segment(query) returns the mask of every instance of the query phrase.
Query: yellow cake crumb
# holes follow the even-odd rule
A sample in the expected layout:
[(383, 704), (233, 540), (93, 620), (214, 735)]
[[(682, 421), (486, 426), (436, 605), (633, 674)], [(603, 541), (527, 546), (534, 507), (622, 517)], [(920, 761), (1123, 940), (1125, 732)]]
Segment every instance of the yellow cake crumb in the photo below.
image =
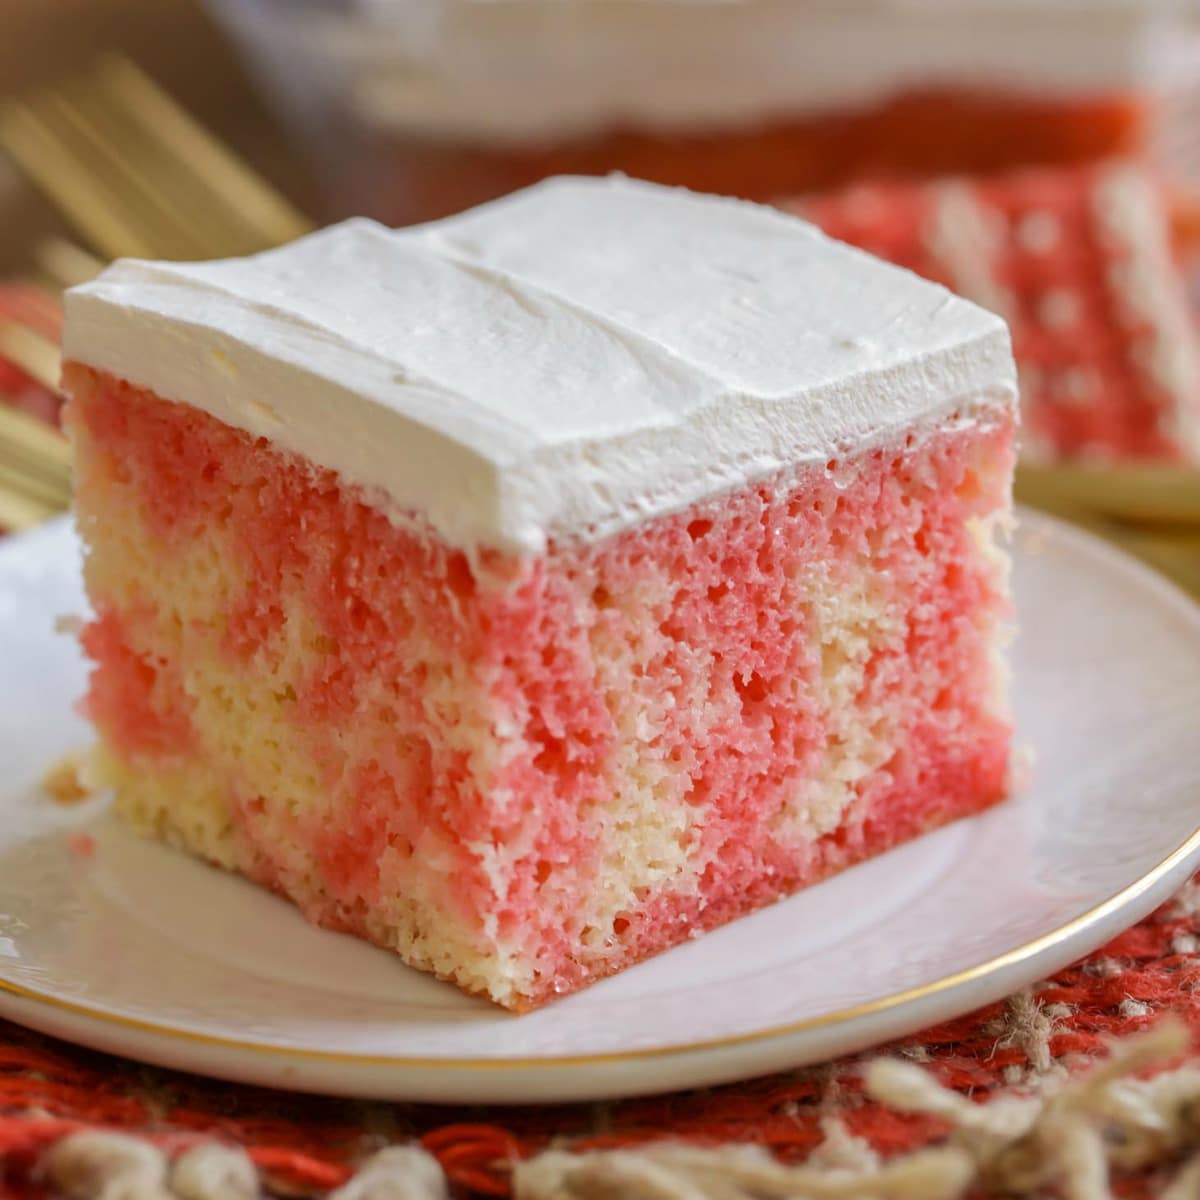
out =
[(41, 781), (42, 788), (51, 799), (60, 804), (77, 804), (93, 795), (98, 790), (88, 775), (88, 751), (75, 751), (57, 760), (44, 774)]

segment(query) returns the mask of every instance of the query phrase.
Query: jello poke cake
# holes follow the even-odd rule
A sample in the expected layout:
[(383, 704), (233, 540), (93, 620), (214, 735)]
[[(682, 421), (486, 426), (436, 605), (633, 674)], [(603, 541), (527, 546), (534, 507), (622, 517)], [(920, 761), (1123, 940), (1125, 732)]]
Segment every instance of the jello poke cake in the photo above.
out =
[(65, 355), (92, 620), (82, 638), (94, 666), (85, 706), (99, 733), (98, 767), (135, 827), (290, 898), (313, 921), (395, 950), (405, 962), (515, 1010), (532, 1009), (1006, 796), (1010, 735), (1003, 650), (1011, 617), (1003, 536), (1009, 521), (1017, 390), (1008, 334), (1001, 318), (772, 209), (620, 179), (563, 178), (439, 223), (397, 232), (357, 219), (252, 258), (195, 264), (121, 261), (67, 297)]
[(1200, 463), (1200, 346), (1181, 253), (1180, 223), (1171, 218), (1195, 211), (1173, 200), (1154, 174), (1134, 162), (1115, 160), (1082, 166), (1029, 169), (987, 177), (951, 177), (923, 182), (877, 182), (784, 203), (834, 236), (940, 283), (1005, 317), (1010, 327), (1020, 375), (1023, 415), (1022, 450), (1030, 461), (1147, 461)]

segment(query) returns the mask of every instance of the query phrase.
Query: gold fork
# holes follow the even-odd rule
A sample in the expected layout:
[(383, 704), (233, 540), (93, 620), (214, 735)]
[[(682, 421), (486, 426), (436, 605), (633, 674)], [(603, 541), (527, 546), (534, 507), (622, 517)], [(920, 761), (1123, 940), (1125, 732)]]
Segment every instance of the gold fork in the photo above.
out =
[(105, 265), (103, 261), (67, 239), (56, 235), (46, 238), (35, 247), (33, 256), (41, 281), (53, 288), (56, 292), (87, 282), (96, 277)]
[[(17, 407), (16, 398), (0, 395), (0, 526), (9, 529), (25, 529), (68, 507), (71, 495), (71, 451), (66, 437), (56, 428)], [(6, 296), (5, 313), (0, 320), (0, 355), (50, 391), (57, 391), (60, 371), (60, 357), (57, 341), (57, 313), (53, 296), (40, 301), (37, 289), (11, 289)]]
[(313, 228), (307, 220), (128, 60), (108, 55), (83, 74), (0, 108), (0, 143), (90, 247), (101, 257), (206, 258), (246, 254), (289, 241)]
[(61, 356), (58, 344), (30, 325), (10, 318), (0, 320), (0, 356), (19, 367), (28, 375), (48, 390), (54, 392), (58, 390), (61, 371)]
[[(35, 259), (41, 274), (59, 289), (93, 278), (107, 259), (127, 255), (155, 258), (207, 258), (254, 252), (292, 239), (310, 229), (310, 223), (127, 60), (109, 55), (84, 74), (0, 108), (0, 143), (96, 254), (56, 237), (36, 248)], [(64, 436), (0, 398), (0, 526), (22, 528), (41, 520), (69, 503), (70, 451)], [(0, 319), (0, 353), (48, 388), (57, 389), (60, 367), (57, 334), (41, 312), (10, 306)]]
[(59, 508), (48, 506), (27, 495), (22, 488), (9, 486), (0, 475), (0, 533), (25, 531), (43, 523), (59, 513)]
[(14, 406), (10, 400), (0, 396), (0, 526), (9, 529), (28, 528), (69, 507), (71, 499), (71, 451), (66, 437), (57, 429)]

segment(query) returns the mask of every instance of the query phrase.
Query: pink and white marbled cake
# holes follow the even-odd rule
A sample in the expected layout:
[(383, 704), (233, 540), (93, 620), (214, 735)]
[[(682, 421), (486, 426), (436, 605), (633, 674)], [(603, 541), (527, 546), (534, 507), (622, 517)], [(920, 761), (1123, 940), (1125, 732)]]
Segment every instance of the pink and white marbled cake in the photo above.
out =
[(1010, 610), (998, 533), (1008, 520), (1015, 417), (1012, 361), (1003, 323), (941, 289), (828, 240), (804, 223), (760, 208), (622, 181), (561, 180), (439, 224), (394, 233), (357, 221), (256, 258), (195, 266), (123, 263), (68, 298), (66, 346), (88, 590), (96, 610), (83, 642), (95, 664), (87, 704), (121, 811), (138, 827), (277, 890), (315, 921), (394, 949), (409, 963), (517, 1010), (540, 1005), (1005, 795), (1010, 735), (1001, 651)]

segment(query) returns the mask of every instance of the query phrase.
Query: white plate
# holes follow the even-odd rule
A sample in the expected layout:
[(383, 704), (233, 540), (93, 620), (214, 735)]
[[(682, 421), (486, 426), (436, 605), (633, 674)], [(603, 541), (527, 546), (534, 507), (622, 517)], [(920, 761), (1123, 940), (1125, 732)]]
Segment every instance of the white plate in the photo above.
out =
[(404, 967), (394, 957), (348, 938), (310, 928), (283, 902), (235, 878), (128, 835), (108, 818), (102, 797), (74, 810), (57, 806), (38, 791), (45, 765), (88, 737), (71, 707), (85, 672), (71, 639), (51, 633), (55, 615), (81, 610), (75, 542), (64, 523), (0, 545), (0, 1013), (51, 1034), (164, 1065), (269, 1085), (362, 1096), (448, 1101), (521, 1102), (609, 1097), (720, 1082), (819, 1060), (908, 1033), (1001, 997), (1094, 949), (1169, 896), (1200, 858), (1200, 609), (1148, 571), (1087, 536), (1027, 514), (1016, 547), (1016, 585), (1022, 628), (1014, 656), (1020, 737), (1035, 750), (1029, 781), (1017, 798), (978, 818), (952, 826), (530, 1016), (513, 1017)]

